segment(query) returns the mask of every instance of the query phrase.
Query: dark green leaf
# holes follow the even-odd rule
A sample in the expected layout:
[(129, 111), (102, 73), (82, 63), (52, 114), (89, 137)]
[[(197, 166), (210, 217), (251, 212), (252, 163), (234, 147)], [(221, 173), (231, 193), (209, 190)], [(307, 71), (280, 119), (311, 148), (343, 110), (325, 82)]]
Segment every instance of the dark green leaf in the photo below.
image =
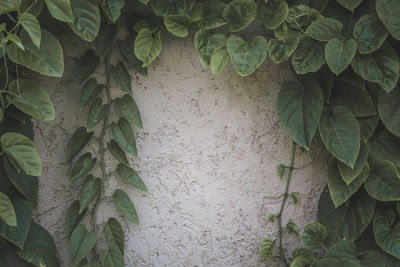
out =
[(72, 183), (76, 181), (78, 179), (84, 176), (90, 172), (94, 166), (96, 164), (97, 160), (96, 158), (92, 158), (92, 154), (89, 152), (87, 152), (77, 159), (72, 169), (72, 173), (70, 178), (70, 182)]
[(58, 20), (65, 22), (71, 22), (73, 21), (71, 4), (70, 5), (70, 0), (44, 0), (51, 15)]
[(189, 33), (188, 27), (189, 27), (191, 20), (189, 15), (185, 14), (180, 14), (176, 15), (169, 15), (165, 17), (164, 18), (164, 23), (168, 31), (178, 37), (187, 37)]
[(135, 170), (124, 164), (120, 163), (121, 164), (118, 164), (117, 170), (116, 170), (119, 176), (124, 182), (133, 186), (145, 192), (148, 192), (148, 190), (144, 183), (140, 177)]
[(226, 37), (222, 34), (216, 34), (210, 35), (207, 31), (203, 30), (198, 30), (200, 31), (197, 31), (194, 39), (195, 43), (195, 47), (198, 53), (201, 62), (203, 66), (209, 66), (213, 52), (221, 45), (225, 45), (226, 41)]
[(196, 5), (200, 5), (200, 9), (199, 7), (197, 7), (199, 12), (198, 23), (199, 28), (205, 30), (213, 29), (221, 26), (227, 23), (226, 22), (222, 17), (222, 14), (224, 9), (226, 6), (226, 4), (220, 1), (215, 1), (211, 0), (213, 1), (207, 1), (203, 3), (197, 3), (193, 9), (195, 9)]
[(289, 26), (295, 29), (302, 29), (302, 30), (306, 27), (311, 23), (321, 17), (320, 13), (315, 9), (311, 8), (308, 6), (303, 4), (299, 4), (299, 5), (290, 6), (289, 11), (288, 17), (286, 18), (286, 22), (287, 22)]
[(120, 118), (117, 123), (112, 122), (114, 123), (111, 124), (111, 128), (113, 135), (115, 138), (117, 142), (121, 147), (123, 149), (135, 157), (137, 156), (136, 143), (135, 135), (134, 134), (129, 124), (124, 118)]
[(339, 21), (335, 19), (331, 18), (326, 18), (322, 17), (317, 20), (313, 22), (308, 26), (306, 30), (306, 34), (312, 38), (321, 42), (328, 41), (334, 38), (341, 38), (341, 33), (343, 28), (343, 24)]
[(305, 38), (307, 39), (302, 40), (299, 45), (297, 49), (292, 56), (291, 62), (296, 73), (301, 74), (305, 74), (311, 72), (316, 72), (321, 68), (324, 63), (324, 49), (320, 43), (310, 38)]
[(353, 30), (353, 34), (354, 38), (357, 42), (358, 50), (361, 54), (367, 54), (371, 53), (381, 47), (381, 46), (385, 41), (388, 35), (388, 32), (383, 24), (382, 24), (377, 16), (373, 14), (368, 14), (361, 17), (355, 25)]
[(118, 49), (121, 55), (130, 66), (137, 72), (145, 76), (147, 76), (147, 68), (143, 68), (142, 65), (143, 64), (136, 56), (134, 52), (134, 50), (135, 36), (131, 35), (127, 35), (127, 36), (124, 41), (120, 40), (117, 40), (117, 43)]
[(79, 224), (73, 231), (71, 235), (69, 244), (70, 252), (70, 260), (73, 265), (77, 265), (88, 255), (95, 245), (96, 241), (96, 234), (92, 232), (88, 232), (83, 224)]
[(73, 22), (68, 24), (74, 32), (85, 41), (90, 42), (94, 41), (99, 31), (100, 27), (100, 14), (98, 4), (98, 0), (84, 0), (86, 1), (78, 0), (71, 0), (72, 13), (73, 17)]
[(60, 264), (56, 247), (53, 238), (50, 233), (41, 226), (32, 221), (29, 232), (28, 236), (25, 243), (24, 249), (18, 252), (18, 256), (31, 263), (36, 266), (53, 267), (60, 266)]
[(376, 251), (371, 251), (367, 253), (362, 259), (361, 265), (364, 267), (370, 267), (383, 266), (387, 266), (385, 262), (385, 258), (382, 255), (382, 254)]
[(95, 178), (91, 175), (88, 175), (85, 179), (81, 186), (80, 195), (80, 203), (79, 214), (82, 214), (87, 208), (99, 195), (102, 189), (102, 183), (100, 178), (93, 179)]
[(0, 193), (0, 220), (1, 220), (6, 224), (10, 226), (17, 226), (17, 220), (13, 205), (7, 195), (1, 192)]
[(258, 1), (257, 6), (256, 15), (256, 19), (265, 26), (268, 30), (274, 30), (278, 28), (282, 24), (289, 14), (289, 10), (287, 2), (284, 0), (271, 0), (267, 1)]
[(319, 119), (322, 113), (323, 107), (323, 97), (321, 89), (314, 79), (304, 77), (301, 82), (290, 81), (285, 83), (279, 93), (277, 102), (277, 106), (279, 119), (285, 129), (294, 141), (307, 150), (317, 129)]
[(85, 212), (79, 214), (79, 210), (80, 204), (78, 200), (77, 200), (73, 202), (69, 207), (66, 214), (65, 228), (66, 232), (68, 238), (69, 237), (74, 229), (79, 223), (81, 221), (85, 214)]
[(132, 95), (132, 91), (131, 80), (129, 73), (122, 62), (120, 60), (116, 66), (112, 65), (110, 67), (111, 74), (116, 83), (118, 84), (121, 89), (131, 95)]
[(134, 223), (138, 225), (139, 223), (138, 217), (134, 206), (128, 195), (123, 191), (119, 189), (115, 190), (115, 191), (113, 195), (113, 201), (118, 211), (120, 211), (125, 218)]
[(21, 25), (25, 30), (28, 34), (33, 44), (39, 48), (40, 47), (41, 39), (41, 30), (40, 25), (36, 17), (29, 13), (24, 13), (20, 15), (19, 20), (19, 21)]
[(0, 15), (4, 14), (9, 12), (16, 11), (18, 10), (21, 4), (21, 0), (2, 0), (0, 3)]
[(280, 63), (287, 62), (298, 46), (300, 41), (300, 37), (297, 33), (289, 32), (282, 40), (274, 39), (269, 39), (267, 47), (268, 53), (270, 57), (274, 63)]
[(129, 164), (128, 161), (128, 160), (124, 152), (118, 144), (113, 138), (107, 145), (108, 148), (111, 153), (120, 163)]
[(124, 254), (124, 233), (120, 224), (115, 218), (110, 218), (107, 222), (104, 227), (104, 232), (107, 242), (110, 247), (114, 245), (114, 246), (118, 247), (122, 255)]
[(304, 233), (301, 237), (301, 240), (305, 246), (306, 245), (309, 249), (313, 250), (316, 250), (320, 248), (322, 243), (326, 238), (327, 236), (327, 232), (324, 226), (321, 224), (317, 222), (311, 222), (306, 225), (304, 229)]
[(350, 64), (355, 54), (357, 49), (357, 45), (354, 39), (350, 39), (346, 41), (343, 41), (337, 38), (332, 38), (334, 39), (329, 40), (325, 47), (325, 54), (326, 62), (332, 71), (334, 73), (337, 75), (343, 72)]
[(156, 13), (157, 14), (163, 17), (165, 16), (172, 15), (180, 14), (189, 12), (192, 8), (195, 2), (196, 1), (190, 0), (152, 0), (151, 3), (153, 8)]
[(378, 116), (369, 116), (371, 117), (358, 118), (358, 123), (359, 121), (361, 139), (365, 141), (369, 140), (376, 128), (379, 118)]
[(258, 68), (259, 68), (264, 61), (267, 55), (267, 40), (262, 36), (255, 36), (251, 41), (247, 42), (239, 36), (235, 35), (231, 35), (228, 39), (226, 44), (228, 52), (231, 57), (231, 62), (233, 63), (235, 70), (239, 75), (244, 76), (250, 75), (252, 73)]
[(400, 151), (396, 148), (400, 147), (400, 138), (393, 135), (385, 129), (385, 130), (381, 131), (378, 135), (373, 138), (370, 147), (370, 158), (375, 160), (380, 159), (390, 161), (398, 167), (400, 167)]
[(254, 20), (256, 13), (257, 6), (253, 0), (233, 0), (223, 9), (222, 17), (230, 24), (228, 29), (232, 32), (236, 32), (241, 30), (245, 28)]
[(349, 10), (353, 12), (354, 10), (363, 0), (335, 0), (339, 3), (344, 7)]
[(42, 29), (41, 34), (40, 49), (32, 42), (28, 34), (23, 30), (20, 35), (20, 37), (24, 45), (25, 51), (23, 51), (14, 44), (7, 45), (7, 56), (13, 61), (41, 74), (54, 77), (61, 77), (64, 69), (63, 54), (62, 48), (56, 37), (55, 37), (50, 33)]
[(381, 119), (387, 130), (389, 130), (393, 134), (400, 137), (400, 122), (399, 118), (400, 114), (400, 87), (396, 87), (389, 93), (381, 92), (379, 97), (378, 108), (379, 115)]
[(115, 24), (108, 23), (104, 20), (101, 24), (100, 30), (95, 40), (96, 50), (97, 55), (102, 59), (109, 54), (109, 53), (113, 47), (113, 40), (116, 29), (116, 28)]
[(376, 10), (380, 19), (385, 25), (389, 31), (390, 33), (395, 39), (400, 40), (400, 19), (398, 15), (399, 15), (400, 11), (400, 4), (399, 0), (377, 0), (376, 3)]
[(89, 49), (81, 56), (77, 64), (75, 72), (75, 79), (79, 85), (85, 81), (89, 76), (93, 74), (93, 73), (97, 68), (100, 65), (101, 61), (100, 59), (94, 51), (95, 50)]
[(360, 144), (360, 129), (357, 121), (350, 111), (346, 108), (341, 106), (336, 106), (331, 111), (325, 110), (322, 115), (319, 122), (319, 129), (320, 135), (328, 151), (341, 161), (353, 169), (359, 152)]
[(81, 91), (80, 100), (80, 107), (82, 108), (88, 106), (102, 91), (104, 89), (104, 85), (101, 84), (97, 84), (97, 82), (95, 78), (90, 78), (84, 85)]
[(132, 96), (128, 94), (126, 94), (121, 98), (115, 99), (115, 106), (119, 114), (129, 122), (140, 128), (143, 128), (140, 112)]
[(113, 245), (106, 251), (102, 251), (100, 254), (100, 260), (104, 267), (125, 267), (123, 255), (118, 248), (114, 245)]
[(102, 100), (100, 97), (96, 97), (91, 104), (89, 110), (87, 120), (87, 129), (89, 130), (91, 129), (106, 117), (109, 112), (110, 108), (110, 104), (106, 104), (102, 105)]
[(99, 0), (99, 3), (102, 8), (104, 12), (110, 20), (114, 23), (117, 21), (120, 16), (121, 12), (121, 10), (124, 6), (125, 4), (125, 0)]
[(150, 65), (159, 54), (161, 50), (161, 41), (160, 37), (161, 31), (157, 31), (155, 34), (151, 29), (145, 28), (140, 31), (137, 36), (134, 45), (134, 52), (137, 58), (143, 62), (142, 67), (146, 67)]
[(36, 150), (34, 143), (28, 138), (21, 134), (12, 132), (7, 132), (1, 136), (0, 140), (0, 144), (4, 153), (17, 162), (20, 167), (24, 170), (27, 175), (38, 176), (42, 176), (42, 167), (41, 160)]
[(396, 216), (393, 210), (382, 211), (380, 210), (375, 213), (373, 221), (373, 229), (375, 238), (377, 245), (381, 248), (387, 253), (399, 259), (400, 259), (400, 225), (398, 221), (395, 225)]
[(395, 87), (397, 82), (399, 78), (399, 58), (395, 51), (387, 44), (384, 44), (377, 50), (371, 54), (363, 55), (357, 53), (351, 64), (354, 71), (366, 80), (372, 82), (377, 82), (386, 92), (390, 92)]
[(343, 163), (338, 161), (338, 167), (342, 178), (345, 182), (348, 185), (354, 181), (361, 173), (366, 165), (368, 164), (367, 161), (369, 153), (369, 145), (367, 142), (361, 141), (360, 150), (359, 154), (356, 161), (355, 165), (353, 169)]
[(79, 127), (74, 133), (69, 140), (67, 145), (66, 154), (66, 161), (69, 162), (73, 159), (75, 155), (79, 153), (88, 143), (91, 139), (94, 133), (95, 132), (87, 132), (86, 128), (84, 127)]
[(364, 186), (369, 195), (378, 200), (383, 201), (400, 201), (400, 179), (397, 177), (396, 168), (394, 164), (388, 161), (381, 160), (377, 160), (372, 162), (372, 169), (370, 174), (367, 180), (365, 181)]

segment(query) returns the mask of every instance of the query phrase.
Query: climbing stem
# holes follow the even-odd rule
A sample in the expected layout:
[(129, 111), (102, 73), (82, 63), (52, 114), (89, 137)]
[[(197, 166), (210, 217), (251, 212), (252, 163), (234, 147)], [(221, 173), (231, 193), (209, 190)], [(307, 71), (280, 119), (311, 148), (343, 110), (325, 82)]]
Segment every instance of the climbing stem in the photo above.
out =
[(277, 217), (278, 227), (278, 244), (279, 254), (281, 259), (287, 267), (289, 267), (290, 266), (287, 259), (286, 258), (285, 253), (282, 242), (283, 236), (282, 216), (286, 205), (287, 200), (289, 196), (289, 192), (292, 175), (294, 167), (295, 156), (296, 146), (294, 142), (292, 144), (292, 148), (290, 164), (287, 168), (288, 168), (287, 178), (286, 183), (285, 192), (283, 195), (281, 206), (280, 210), (276, 217)]
[[(104, 118), (102, 127), (100, 135), (98, 139), (100, 156), (100, 161), (99, 159), (101, 170), (101, 189), (98, 197), (95, 202), (92, 212), (93, 231), (97, 234), (97, 230), (96, 215), (101, 201), (104, 197), (105, 190), (105, 186), (108, 175), (106, 171), (105, 156), (105, 137), (106, 131), (108, 127), (109, 115), (109, 111)], [(109, 55), (105, 57), (104, 65), (105, 69), (106, 79), (105, 84), (106, 100), (106, 104), (111, 104), (110, 85), (110, 64), (109, 59), (110, 61)], [(99, 258), (99, 253), (98, 248), (96, 243), (94, 251), (96, 260)]]

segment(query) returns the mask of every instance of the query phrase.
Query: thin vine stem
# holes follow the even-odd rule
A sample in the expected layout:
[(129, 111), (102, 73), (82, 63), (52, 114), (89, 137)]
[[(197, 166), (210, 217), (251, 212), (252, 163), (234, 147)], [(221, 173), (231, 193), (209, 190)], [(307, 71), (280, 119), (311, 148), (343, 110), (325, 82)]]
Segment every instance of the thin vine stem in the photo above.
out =
[[(93, 228), (94, 233), (97, 234), (97, 228), (96, 215), (101, 201), (104, 197), (105, 191), (105, 182), (109, 175), (106, 171), (105, 156), (105, 142), (104, 140), (107, 128), (108, 128), (109, 114), (108, 112), (103, 120), (103, 124), (100, 135), (98, 139), (100, 154), (100, 164), (102, 176), (101, 179), (101, 188), (100, 193), (98, 197), (95, 202), (92, 212), (92, 216)], [(110, 83), (110, 70), (109, 66), (110, 64), (110, 60), (109, 55), (107, 55), (104, 62), (106, 78), (105, 90), (106, 94), (106, 104), (111, 104)], [(98, 260), (99, 256), (98, 246), (96, 241), (94, 251), (96, 260)]]
[(296, 145), (293, 141), (292, 146), (292, 148), (290, 164), (287, 168), (288, 168), (288, 171), (286, 183), (285, 192), (283, 195), (283, 197), (280, 210), (276, 217), (277, 217), (278, 225), (278, 245), (279, 253), (280, 257), (284, 264), (288, 267), (290, 266), (287, 259), (286, 258), (283, 246), (282, 244), (283, 234), (282, 217), (287, 200), (289, 197), (289, 192), (292, 175), (294, 167), (295, 158), (296, 146)]

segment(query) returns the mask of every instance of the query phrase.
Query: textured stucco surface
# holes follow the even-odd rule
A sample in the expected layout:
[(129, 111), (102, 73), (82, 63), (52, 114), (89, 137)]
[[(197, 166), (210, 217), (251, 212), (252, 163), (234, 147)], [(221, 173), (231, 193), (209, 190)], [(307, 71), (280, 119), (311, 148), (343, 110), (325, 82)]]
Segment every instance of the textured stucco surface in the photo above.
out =
[[(265, 199), (265, 196), (278, 196), (284, 191), (284, 182), (275, 175), (278, 164), (289, 164), (291, 143), (278, 122), (275, 105), (277, 94), (282, 83), (291, 77), (289, 66), (277, 65), (267, 60), (260, 69), (248, 77), (239, 77), (230, 65), (216, 77), (201, 65), (191, 41), (172, 38), (163, 42), (162, 55), (149, 69), (149, 79), (132, 73), (133, 93), (142, 115), (144, 130), (136, 129), (139, 158), (131, 161), (151, 192), (146, 194), (122, 184), (114, 175), (106, 191), (109, 196), (116, 187), (124, 187), (134, 202), (140, 218), (140, 228), (124, 221), (127, 266), (281, 266), (273, 260), (267, 263), (262, 262), (257, 251), (257, 245), (264, 238), (276, 234), (276, 226), (268, 221), (268, 214), (278, 212), (280, 201)], [(43, 79), (42, 83), (50, 94), (56, 109), (56, 121), (35, 123), (36, 142), (43, 161), (44, 176), (40, 178), (40, 200), (36, 218), (54, 235), (63, 266), (68, 266), (68, 248), (64, 228), (66, 208), (78, 196), (78, 186), (69, 186), (70, 165), (64, 163), (64, 153), (68, 139), (77, 127), (86, 123), (86, 110), (79, 111), (79, 89), (73, 81), (74, 58), (81, 55), (86, 47), (78, 47), (77, 39), (68, 36), (60, 38), (65, 48), (65, 73), (62, 79)], [(301, 227), (309, 220), (315, 219), (317, 199), (325, 183), (326, 154), (321, 148), (320, 141), (316, 140), (311, 152), (298, 151), (295, 166), (306, 166), (295, 171), (291, 190), (299, 193), (301, 203), (296, 206), (289, 205), (284, 215), (284, 223), (291, 219)], [(110, 201), (103, 201), (97, 217), (99, 223), (111, 216), (119, 216)], [(286, 235), (285, 241), (289, 251), (298, 244), (297, 240)], [(110, 171), (117, 163), (110, 157), (107, 161)], [(93, 139), (89, 146), (96, 150), (97, 142)], [(118, 95), (121, 91), (114, 85), (113, 95)], [(103, 75), (103, 69), (98, 69), (99, 80)]]

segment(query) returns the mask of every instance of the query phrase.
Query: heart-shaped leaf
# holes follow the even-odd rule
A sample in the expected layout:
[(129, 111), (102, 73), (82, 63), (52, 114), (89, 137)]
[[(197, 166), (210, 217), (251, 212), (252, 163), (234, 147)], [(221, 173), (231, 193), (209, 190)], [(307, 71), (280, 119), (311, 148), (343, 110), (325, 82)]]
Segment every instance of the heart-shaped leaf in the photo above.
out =
[(85, 41), (90, 42), (94, 41), (99, 31), (100, 27), (100, 13), (98, 5), (98, 0), (87, 0), (83, 1), (79, 0), (71, 0), (73, 22), (68, 24), (74, 32)]
[(110, 267), (124, 267), (125, 265), (123, 255), (118, 248), (114, 245), (110, 246), (109, 245), (109, 249), (100, 253), (100, 260), (103, 265), (103, 266)]
[(309, 222), (304, 228), (304, 233), (301, 237), (301, 240), (303, 244), (307, 247), (312, 250), (316, 250), (320, 248), (322, 243), (326, 238), (327, 236), (327, 232), (324, 226), (321, 224), (317, 222)]
[(65, 22), (71, 22), (73, 21), (72, 14), (72, 9), (71, 7), (70, 0), (44, 0), (51, 15), (58, 20)]
[(154, 33), (152, 29), (144, 28), (138, 34), (135, 40), (134, 47), (134, 52), (136, 56), (139, 60), (143, 62), (142, 67), (146, 67), (150, 65), (159, 54), (161, 50), (161, 41), (160, 36), (161, 32), (159, 31)]
[(380, 19), (387, 28), (388, 29), (390, 33), (395, 39), (400, 40), (400, 19), (398, 15), (400, 11), (400, 2), (397, 0), (377, 0), (376, 3), (376, 10)]
[(110, 218), (107, 222), (104, 227), (104, 232), (107, 242), (110, 247), (114, 245), (118, 247), (122, 255), (124, 254), (124, 233), (120, 224), (115, 218)]
[(319, 119), (323, 110), (323, 96), (322, 91), (317, 82), (313, 79), (304, 77), (301, 82), (289, 81), (284, 84), (278, 95), (277, 106), (279, 119), (285, 129), (294, 141), (304, 148), (308, 150), (313, 137), (317, 129)]
[(117, 167), (117, 172), (119, 176), (124, 182), (133, 186), (145, 192), (148, 192), (148, 190), (144, 183), (136, 171), (131, 168), (125, 164), (120, 163)]
[(216, 48), (212, 54), (211, 58), (210, 63), (211, 70), (213, 74), (217, 74), (221, 72), (223, 70), (229, 59), (229, 54), (227, 49), (225, 45), (222, 45), (217, 48), (217, 50)]
[(393, 135), (385, 129), (377, 135), (371, 140), (369, 157), (372, 159), (377, 160), (379, 159), (392, 162), (394, 164), (398, 167), (400, 167), (400, 151), (396, 148), (400, 147), (400, 138)]
[(325, 110), (322, 115), (319, 122), (319, 129), (320, 135), (328, 151), (341, 161), (353, 169), (358, 156), (360, 145), (360, 129), (357, 121), (350, 111), (346, 108), (341, 106), (336, 106), (331, 111)]
[(335, 38), (341, 38), (341, 33), (343, 28), (343, 24), (339, 21), (335, 19), (331, 18), (328, 18), (322, 17), (317, 20), (313, 22), (308, 26), (306, 30), (306, 34), (312, 38), (321, 42), (328, 41)]
[(85, 83), (81, 91), (80, 100), (80, 107), (82, 108), (87, 106), (101, 93), (105, 86), (101, 84), (97, 84), (97, 82), (95, 78), (91, 78)]
[(100, 65), (101, 61), (98, 55), (92, 49), (88, 49), (79, 59), (77, 66), (75, 70), (75, 79), (79, 85), (92, 75), (99, 65)]
[(85, 213), (86, 212), (81, 212), (83, 213), (79, 214), (79, 210), (80, 204), (78, 200), (76, 200), (71, 204), (67, 210), (66, 215), (65, 228), (67, 236), (68, 237), (70, 236), (72, 232), (82, 219), (84, 217)]
[(96, 244), (96, 234), (92, 232), (88, 232), (83, 224), (79, 224), (74, 230), (71, 235), (69, 244), (70, 254), (71, 263), (74, 265), (78, 265), (90, 252)]
[(350, 64), (357, 50), (357, 45), (354, 39), (350, 39), (344, 42), (337, 38), (332, 38), (334, 39), (329, 40), (325, 47), (325, 54), (326, 62), (332, 71), (334, 73), (337, 75), (343, 72)]
[(125, 4), (125, 0), (99, 0), (99, 3), (102, 8), (104, 12), (110, 20), (114, 23), (117, 21), (121, 14), (121, 10), (124, 6)]
[(245, 28), (254, 20), (256, 13), (257, 6), (253, 0), (233, 0), (223, 9), (222, 17), (230, 24), (228, 29), (232, 32), (236, 32), (241, 30)]
[(96, 97), (91, 104), (89, 110), (87, 120), (87, 129), (89, 130), (91, 129), (101, 121), (102, 121), (109, 112), (110, 108), (109, 104), (102, 105), (102, 100), (100, 97)]
[(301, 74), (305, 74), (311, 72), (315, 72), (319, 70), (323, 65), (325, 60), (324, 53), (324, 49), (320, 43), (310, 38), (305, 38), (307, 39), (302, 40), (299, 45), (296, 51), (292, 54), (291, 62), (296, 73)]
[(100, 178), (93, 179), (95, 178), (91, 175), (88, 175), (82, 184), (80, 192), (80, 203), (79, 214), (80, 214), (85, 211), (90, 204), (91, 203), (97, 198), (100, 193), (102, 189), (101, 190), (102, 185), (101, 180)]
[(375, 213), (373, 221), (373, 229), (375, 238), (377, 245), (381, 248), (387, 253), (399, 259), (400, 259), (400, 225), (398, 221), (395, 225), (396, 216), (393, 210), (389, 210), (385, 211), (380, 210)]
[(365, 141), (367, 141), (370, 139), (376, 128), (379, 120), (379, 117), (377, 115), (373, 116), (360, 118), (358, 118), (358, 123), (359, 121), (361, 139)]
[(268, 30), (274, 30), (278, 28), (282, 24), (289, 14), (289, 10), (287, 2), (284, 0), (271, 0), (267, 1), (258, 1), (257, 5), (256, 14), (256, 19), (265, 26)]
[(95, 41), (96, 49), (96, 54), (102, 59), (108, 55), (112, 49), (113, 48), (114, 36), (116, 32), (116, 25), (111, 23), (109, 23), (105, 20), (103, 20), (100, 27), (101, 29), (98, 34)]
[(129, 124), (124, 118), (120, 118), (117, 123), (114, 122), (111, 124), (111, 128), (113, 135), (117, 142), (121, 147), (123, 149), (135, 157), (137, 156), (136, 143), (135, 135), (134, 134)]
[(191, 20), (189, 15), (185, 14), (179, 14), (177, 15), (171, 15), (164, 17), (164, 23), (168, 31), (178, 37), (187, 37), (189, 33), (188, 28), (190, 24)]
[(115, 106), (119, 114), (129, 122), (140, 128), (143, 128), (140, 112), (132, 96), (128, 94), (126, 94), (121, 98), (119, 98), (115, 99)]
[(147, 68), (143, 68), (142, 65), (143, 64), (136, 56), (133, 49), (136, 38), (136, 37), (131, 34), (128, 34), (124, 41), (121, 40), (117, 40), (118, 51), (119, 51), (121, 55), (124, 59), (135, 71), (145, 76), (147, 76)]
[(354, 27), (353, 32), (353, 36), (357, 43), (358, 51), (362, 54), (367, 54), (371, 53), (381, 47), (381, 46), (385, 41), (388, 35), (388, 32), (377, 16), (372, 14), (368, 14), (361, 17), (357, 22)]
[(363, 3), (363, 0), (336, 0), (337, 2), (347, 9), (353, 12), (355, 8), (359, 6), (362, 1)]
[(113, 201), (116, 207), (123, 215), (126, 218), (130, 221), (138, 225), (139, 223), (138, 217), (134, 206), (128, 195), (123, 191), (119, 189), (116, 189), (113, 195)]
[[(222, 14), (224, 9), (226, 6), (226, 4), (220, 1), (216, 1), (212, 0), (213, 1), (207, 1), (203, 3), (197, 3), (194, 8), (195, 10), (196, 5), (201, 5), (199, 16), (198, 25), (200, 29), (205, 30), (213, 29), (221, 26), (227, 23), (226, 22), (222, 17)], [(192, 19), (193, 21), (193, 17), (191, 15)]]
[(353, 169), (343, 163), (338, 161), (338, 167), (342, 178), (347, 185), (350, 185), (361, 173), (367, 164), (367, 161), (369, 153), (369, 144), (366, 142), (362, 141), (361, 143), (359, 155), (358, 156), (355, 165)]
[(258, 249), (259, 253), (264, 260), (268, 260), (270, 257), (274, 248), (275, 248), (275, 241), (271, 239), (267, 238), (260, 242)]
[(28, 34), (33, 44), (39, 48), (40, 47), (41, 39), (41, 30), (40, 25), (36, 17), (29, 13), (24, 13), (20, 15), (19, 20), (20, 23), (25, 30)]
[(299, 35), (295, 33), (291, 32), (287, 33), (289, 34), (286, 34), (285, 38), (281, 40), (275, 39), (269, 39), (267, 47), (268, 53), (271, 59), (274, 63), (280, 63), (287, 62), (298, 46), (300, 41)]
[(110, 71), (112, 76), (121, 89), (131, 95), (132, 95), (132, 91), (131, 80), (129, 73), (122, 62), (120, 60), (116, 66), (112, 65), (111, 64)]
[(91, 139), (94, 133), (95, 132), (87, 132), (86, 128), (84, 127), (79, 127), (74, 133), (69, 140), (67, 146), (66, 154), (66, 158), (67, 162), (71, 161), (75, 155), (79, 153), (88, 143)]
[(399, 106), (400, 98), (400, 87), (396, 87), (389, 93), (381, 92), (378, 103), (378, 109), (379, 115), (381, 119), (387, 130), (388, 130), (396, 136), (400, 137), (400, 120), (398, 119), (400, 115), (400, 104)]
[(97, 158), (92, 158), (92, 153), (88, 152), (79, 157), (75, 163), (72, 168), (72, 174), (71, 172), (70, 182), (73, 183), (73, 182), (89, 173), (97, 162)]
[(21, 4), (21, 0), (2, 0), (0, 3), (0, 15), (4, 14), (9, 12), (16, 11), (18, 10)]
[(209, 66), (211, 61), (211, 57), (216, 48), (220, 47), (221, 45), (225, 45), (226, 41), (226, 37), (222, 34), (216, 34), (210, 35), (207, 31), (203, 30), (198, 30), (200, 31), (197, 31), (194, 39), (195, 43), (195, 47), (198, 53), (201, 62), (203, 66)]
[(128, 160), (124, 152), (118, 144), (113, 138), (107, 145), (108, 148), (111, 153), (120, 163), (129, 164), (128, 161)]
[(1, 192), (0, 193), (0, 219), (4, 221), (7, 225), (12, 226), (17, 226), (17, 221), (16, 216), (13, 205), (7, 195)]
[(247, 42), (239, 36), (235, 35), (231, 35), (227, 41), (227, 50), (231, 57), (231, 60), (237, 73), (242, 76), (247, 76), (254, 72), (264, 61), (266, 57), (267, 53), (267, 41), (264, 37), (260, 36), (254, 37), (251, 41)]

